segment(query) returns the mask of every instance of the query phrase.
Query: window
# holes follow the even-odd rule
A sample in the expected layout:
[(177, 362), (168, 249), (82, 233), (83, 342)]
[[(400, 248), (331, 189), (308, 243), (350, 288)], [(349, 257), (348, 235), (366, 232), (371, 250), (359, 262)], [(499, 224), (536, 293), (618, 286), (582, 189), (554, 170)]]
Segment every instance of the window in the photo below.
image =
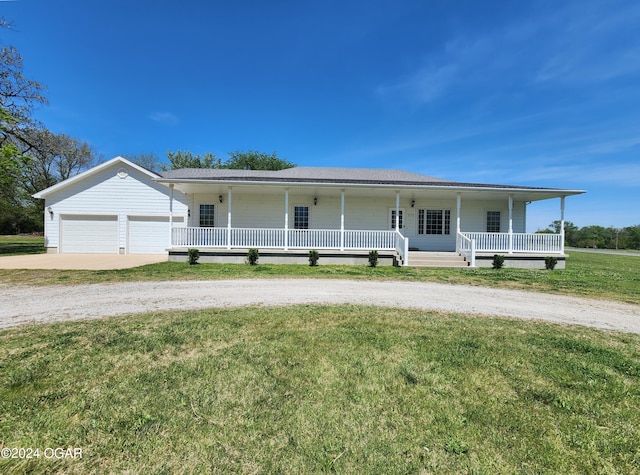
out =
[(500, 229), (501, 215), (500, 211), (487, 211), (487, 232), (493, 233), (497, 233), (501, 232)]
[(450, 210), (432, 210), (418, 209), (418, 234), (446, 235), (450, 235), (450, 228), (451, 214)]
[[(391, 209), (390, 212), (391, 225), (390, 228), (395, 230), (396, 226), (396, 209)], [(403, 211), (401, 208), (399, 211), (399, 229), (403, 229)]]
[(215, 205), (211, 204), (200, 204), (199, 211), (199, 223), (200, 227), (214, 227)]
[(294, 229), (309, 229), (309, 206), (294, 206)]

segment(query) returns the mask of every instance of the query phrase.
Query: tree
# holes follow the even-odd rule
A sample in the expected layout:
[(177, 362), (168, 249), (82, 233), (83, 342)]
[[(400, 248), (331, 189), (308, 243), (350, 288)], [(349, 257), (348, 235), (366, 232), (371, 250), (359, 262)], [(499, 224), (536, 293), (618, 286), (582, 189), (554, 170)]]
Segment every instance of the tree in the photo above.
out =
[(160, 166), (164, 170), (171, 170), (183, 168), (201, 168), (224, 169), (268, 170), (280, 170), (293, 167), (296, 165), (288, 161), (277, 156), (276, 151), (270, 154), (259, 152), (254, 150), (229, 152), (229, 158), (224, 162), (213, 154), (209, 153), (201, 155), (193, 155), (190, 151), (183, 152), (179, 150), (176, 152), (167, 151), (167, 156), (169, 160), (169, 164)]
[[(34, 125), (31, 115), (36, 106), (48, 103), (42, 93), (44, 86), (23, 76), (22, 57), (13, 46), (0, 48), (0, 232), (18, 232), (22, 230), (34, 230), (42, 227), (41, 218), (36, 222), (32, 221), (34, 204), (24, 187), (24, 177), (30, 165), (30, 159), (22, 153), (32, 149), (32, 145), (25, 137), (27, 130)], [(8, 27), (6, 20), (0, 18), (0, 27)]]
[[(4, 232), (29, 231), (42, 229), (42, 214), (43, 202), (31, 198), (32, 194), (65, 179), (91, 166), (95, 159), (95, 155), (89, 144), (64, 134), (55, 135), (32, 119), (32, 114), (35, 108), (48, 103), (43, 94), (44, 88), (41, 84), (25, 77), (23, 73), (23, 59), (16, 48), (9, 46), (0, 48), (0, 227)], [(0, 18), (0, 28), (10, 26), (5, 19)]]
[[(577, 233), (579, 229), (573, 222), (569, 221), (565, 221), (564, 225), (565, 229), (565, 243), (570, 246), (577, 246)], [(550, 224), (548, 228), (554, 232), (554, 233), (559, 234), (561, 230), (561, 220), (557, 220)]]
[(27, 166), (26, 159), (20, 155), (19, 151), (15, 145), (11, 144), (0, 147), (0, 233), (5, 234), (10, 233), (14, 233), (19, 230), (19, 223), (24, 220), (23, 211), (23, 206), (26, 195), (21, 187), (22, 177)]
[(148, 153), (128, 154), (124, 157), (130, 161), (150, 171), (154, 172), (158, 172), (161, 166), (160, 163), (159, 158), (153, 151)]
[(11, 46), (0, 48), (0, 147), (11, 141), (23, 151), (30, 149), (31, 145), (25, 137), (25, 129), (34, 126), (30, 116), (36, 106), (46, 104), (47, 100), (42, 94), (44, 87), (40, 84), (24, 77), (23, 72), (22, 57), (16, 49)]
[(275, 151), (270, 154), (249, 150), (245, 152), (237, 150), (234, 152), (229, 152), (229, 159), (223, 163), (223, 168), (236, 169), (259, 170), (279, 170), (294, 167), (295, 164), (277, 156)]
[(167, 156), (169, 163), (168, 165), (162, 164), (161, 167), (163, 171), (185, 168), (222, 168), (221, 160), (212, 153), (206, 153), (202, 155), (193, 155), (190, 151), (183, 152), (179, 150), (176, 152), (167, 151)]
[(24, 178), (25, 189), (31, 194), (35, 193), (73, 176), (82, 171), (91, 167), (95, 161), (95, 153), (88, 143), (63, 134), (55, 134), (43, 128), (31, 128), (24, 134), (31, 145), (28, 155), (30, 159)]

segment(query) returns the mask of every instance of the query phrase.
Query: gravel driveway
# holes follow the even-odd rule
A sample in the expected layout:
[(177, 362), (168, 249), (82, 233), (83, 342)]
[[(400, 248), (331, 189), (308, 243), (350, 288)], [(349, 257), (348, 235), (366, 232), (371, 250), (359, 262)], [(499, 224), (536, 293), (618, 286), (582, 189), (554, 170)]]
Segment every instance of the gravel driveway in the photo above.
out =
[(349, 303), (443, 311), (479, 315), (489, 315), (583, 325), (604, 329), (640, 333), (640, 306), (604, 301), (521, 291), (430, 283), (303, 279), (156, 282), (141, 282), (64, 286), (50, 286), (36, 287), (0, 285), (0, 328), (8, 328), (27, 323), (65, 321), (151, 311), (216, 307), (228, 308), (251, 305), (270, 306), (301, 304), (334, 304)]

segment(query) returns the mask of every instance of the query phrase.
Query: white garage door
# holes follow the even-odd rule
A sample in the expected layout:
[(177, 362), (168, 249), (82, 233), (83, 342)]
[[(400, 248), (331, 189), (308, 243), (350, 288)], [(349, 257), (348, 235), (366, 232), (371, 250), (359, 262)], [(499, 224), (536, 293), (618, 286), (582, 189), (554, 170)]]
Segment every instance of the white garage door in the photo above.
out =
[(89, 215), (85, 216), (61, 216), (61, 253), (118, 253), (118, 223), (117, 216), (98, 216)]
[[(155, 217), (147, 216), (130, 216), (128, 222), (128, 245), (127, 252), (131, 254), (144, 254), (165, 253), (169, 245), (169, 218), (156, 216)], [(182, 218), (174, 218), (174, 225), (182, 225)]]

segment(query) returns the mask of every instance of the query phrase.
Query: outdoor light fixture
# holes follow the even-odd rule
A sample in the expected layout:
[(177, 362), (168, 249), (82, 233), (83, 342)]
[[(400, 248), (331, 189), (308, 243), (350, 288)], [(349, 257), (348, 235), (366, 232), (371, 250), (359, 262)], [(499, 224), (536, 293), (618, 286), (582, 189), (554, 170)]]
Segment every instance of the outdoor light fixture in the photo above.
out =
[(52, 218), (53, 216), (53, 210), (51, 206), (50, 205), (47, 209), (47, 210), (51, 216)]
[(188, 209), (188, 217), (191, 217), (191, 211), (192, 210)]
[(415, 199), (412, 199), (411, 202), (411, 207), (413, 208), (415, 205)]
[(222, 203), (223, 203), (223, 196), (221, 195), (219, 195), (219, 202)]
[(316, 198), (315, 196), (313, 200), (314, 206), (317, 205), (318, 200), (317, 196)]

